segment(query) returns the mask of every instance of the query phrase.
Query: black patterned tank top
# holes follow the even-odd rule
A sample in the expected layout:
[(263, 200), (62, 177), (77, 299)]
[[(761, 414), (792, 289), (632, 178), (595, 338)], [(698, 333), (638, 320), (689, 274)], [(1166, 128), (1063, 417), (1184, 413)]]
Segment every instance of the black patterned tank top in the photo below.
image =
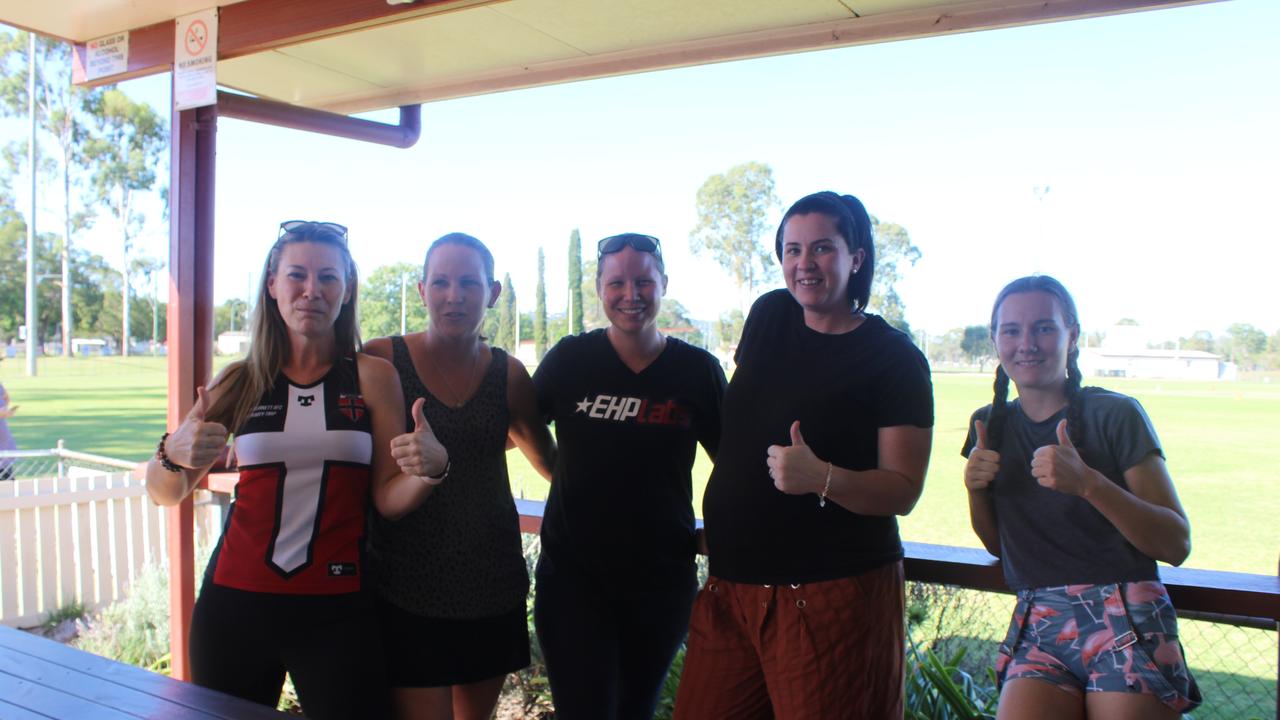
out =
[(423, 411), (435, 434), (450, 454), (450, 475), (417, 509), (395, 522), (375, 515), (371, 533), (376, 582), (381, 596), (403, 609), (430, 617), (464, 619), (496, 616), (524, 606), (529, 581), (521, 546), (518, 514), (511, 494), (506, 463), (506, 447), (509, 419), (507, 400), (507, 353), (495, 347), (477, 392), (459, 409), (434, 398), (418, 375), (403, 337), (392, 337), (393, 361), (400, 377), (405, 399), (406, 427), (412, 427), (411, 407), (419, 397), (427, 398)]

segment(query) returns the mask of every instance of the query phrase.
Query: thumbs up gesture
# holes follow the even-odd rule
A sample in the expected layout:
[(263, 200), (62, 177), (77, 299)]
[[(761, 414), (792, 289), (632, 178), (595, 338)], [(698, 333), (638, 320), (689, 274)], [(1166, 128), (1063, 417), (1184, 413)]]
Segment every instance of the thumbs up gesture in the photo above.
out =
[(173, 463), (187, 468), (201, 469), (212, 465), (226, 446), (228, 435), (228, 429), (219, 422), (207, 422), (206, 417), (210, 403), (206, 389), (202, 386), (197, 388), (197, 400), (177, 430), (170, 434), (165, 443), (165, 452)]
[(986, 490), (995, 477), (999, 470), (1000, 456), (998, 452), (989, 448), (986, 423), (981, 420), (975, 420), (975, 427), (977, 438), (976, 444), (971, 450), (965, 467), (964, 476), (965, 487), (971, 490)]
[(1034, 452), (1031, 464), (1031, 474), (1041, 486), (1063, 493), (1084, 496), (1095, 486), (1100, 478), (1097, 473), (1086, 465), (1073, 444), (1068, 433), (1068, 420), (1062, 419), (1056, 429), (1058, 444), (1042, 446)]
[(826, 463), (817, 458), (804, 440), (800, 430), (800, 424), (797, 419), (790, 427), (791, 444), (787, 446), (777, 445), (770, 446), (767, 451), (767, 462), (769, 474), (778, 490), (788, 494), (821, 493), (825, 485)]
[(414, 403), (411, 411), (414, 422), (414, 431), (394, 437), (391, 442), (391, 453), (404, 473), (417, 477), (432, 485), (439, 484), (443, 479), (449, 463), (448, 453), (435, 435), (424, 413), (425, 398), (418, 398)]

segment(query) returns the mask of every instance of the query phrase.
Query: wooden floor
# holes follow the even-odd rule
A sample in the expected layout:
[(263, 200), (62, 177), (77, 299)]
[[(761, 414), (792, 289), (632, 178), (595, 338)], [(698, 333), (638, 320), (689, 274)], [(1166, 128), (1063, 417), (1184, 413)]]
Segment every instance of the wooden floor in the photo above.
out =
[(0, 720), (48, 719), (77, 720), (152, 718), (159, 720), (278, 720), (287, 716), (270, 708), (81, 651), (22, 631), (0, 626)]

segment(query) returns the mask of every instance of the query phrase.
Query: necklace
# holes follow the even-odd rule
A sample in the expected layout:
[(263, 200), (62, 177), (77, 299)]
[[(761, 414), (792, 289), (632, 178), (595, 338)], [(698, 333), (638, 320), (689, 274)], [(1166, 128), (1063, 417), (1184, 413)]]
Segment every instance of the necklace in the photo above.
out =
[[(441, 368), (437, 363), (432, 352), (428, 351), (427, 357), (430, 362), (453, 399), (451, 406), (456, 409), (462, 408), (465, 403), (464, 395), (458, 392), (449, 381), (447, 377)], [(468, 377), (468, 382), (463, 391), (470, 389), (474, 385), (476, 372), (479, 364), (480, 351), (478, 345), (474, 354), (472, 367)]]

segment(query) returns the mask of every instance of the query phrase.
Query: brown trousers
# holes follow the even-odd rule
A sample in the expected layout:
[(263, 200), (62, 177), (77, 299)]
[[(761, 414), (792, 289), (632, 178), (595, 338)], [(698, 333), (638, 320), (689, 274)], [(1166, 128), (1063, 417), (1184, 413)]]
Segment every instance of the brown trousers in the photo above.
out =
[(901, 561), (848, 578), (801, 585), (765, 586), (740, 584), (711, 577), (698, 594), (692, 614), (686, 656), (674, 714), (675, 720), (755, 720), (901, 719), (903, 711), (904, 623), (904, 577)]

